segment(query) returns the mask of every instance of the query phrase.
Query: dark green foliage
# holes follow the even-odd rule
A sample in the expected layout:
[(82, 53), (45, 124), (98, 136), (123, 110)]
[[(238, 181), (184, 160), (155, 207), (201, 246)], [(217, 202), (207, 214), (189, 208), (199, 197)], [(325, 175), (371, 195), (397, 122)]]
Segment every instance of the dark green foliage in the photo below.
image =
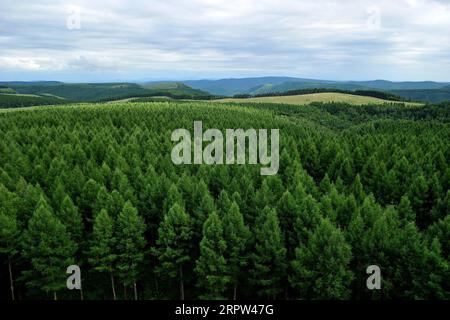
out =
[[(6, 108), (25, 107), (37, 105), (48, 105), (65, 104), (69, 101), (95, 102), (116, 100), (132, 98), (137, 102), (145, 102), (145, 99), (154, 99), (162, 96), (174, 99), (202, 99), (207, 100), (215, 98), (209, 93), (191, 88), (181, 83), (175, 83), (170, 85), (158, 84), (141, 85), (133, 83), (73, 83), (51, 82), (39, 82), (21, 83), (18, 82), (14, 83), (8, 83), (9, 88), (12, 92), (0, 90), (0, 108)], [(136, 97), (147, 97), (145, 98), (134, 98)]]
[(114, 276), (115, 270), (116, 272), (115, 264), (117, 256), (115, 252), (116, 239), (114, 235), (114, 222), (105, 209), (102, 209), (96, 217), (94, 222), (92, 236), (89, 251), (89, 263), (93, 266), (96, 271), (109, 273), (111, 281), (112, 290), (114, 299), (116, 299)]
[(59, 212), (54, 213), (59, 219), (66, 227), (68, 233), (72, 240), (73, 240), (77, 243), (81, 243), (83, 237), (84, 229), (82, 218), (77, 207), (73, 203), (69, 196), (65, 196), (61, 204)]
[(160, 265), (157, 270), (163, 276), (178, 279), (180, 284), (180, 298), (184, 300), (184, 287), (183, 268), (190, 260), (189, 253), (191, 249), (192, 227), (192, 223), (190, 218), (179, 204), (175, 202), (170, 209), (164, 216), (161, 222), (158, 232), (157, 247), (154, 251), (159, 261)]
[(258, 289), (259, 296), (270, 299), (275, 299), (283, 292), (283, 282), (287, 265), (286, 256), (286, 249), (285, 249), (277, 215), (275, 210), (266, 207), (260, 212), (255, 229), (255, 248), (252, 257), (251, 273), (252, 281)]
[(137, 300), (136, 287), (136, 283), (139, 277), (139, 273), (141, 265), (144, 259), (144, 254), (143, 250), (145, 245), (145, 237), (144, 239), (145, 225), (143, 219), (129, 201), (124, 204), (123, 209), (117, 218), (117, 227), (116, 231), (117, 247), (117, 268), (118, 274), (125, 286), (129, 286), (133, 285), (135, 289), (135, 297)]
[(30, 261), (31, 265), (30, 269), (23, 273), (29, 287), (35, 287), (47, 293), (52, 293), (54, 298), (57, 299), (57, 292), (66, 287), (66, 276), (65, 271), (68, 266), (74, 264), (74, 256), (77, 246), (71, 239), (65, 227), (55, 216), (44, 198), (42, 196), (33, 215), (30, 219), (24, 237), (22, 255)]
[[(450, 143), (450, 109), (448, 104), (420, 106), (351, 106), (344, 104), (315, 104), (302, 107), (272, 104), (218, 104), (202, 102), (152, 102), (44, 107), (22, 112), (8, 110), (0, 113), (0, 283), (3, 296), (10, 296), (8, 263), (11, 267), (14, 291), (19, 298), (51, 298), (54, 291), (62, 298), (80, 297), (65, 289), (67, 265), (74, 263), (81, 266), (83, 278), (83, 294), (86, 299), (131, 298), (131, 286), (141, 299), (218, 297), (233, 298), (235, 289), (238, 299), (267, 298), (309, 299), (332, 298), (376, 299), (381, 298), (424, 299), (449, 297), (450, 225), (449, 215), (450, 201)], [(176, 128), (192, 128), (193, 120), (203, 120), (203, 128), (280, 128), (280, 169), (277, 176), (260, 176), (258, 165), (176, 166), (170, 161), (171, 133)], [(366, 288), (366, 267), (375, 264), (382, 268), (382, 290), (371, 291)], [(209, 216), (208, 232), (202, 232)]]
[(291, 285), (297, 290), (298, 298), (302, 298), (313, 297), (317, 299), (348, 299), (351, 293), (349, 286), (353, 277), (352, 273), (349, 269), (349, 265), (351, 257), (351, 247), (346, 242), (343, 233), (338, 229), (327, 219), (322, 219), (316, 228), (310, 235), (308, 240), (305, 245), (300, 245), (296, 250), (296, 255), (292, 263), (293, 274), (290, 278)]
[(230, 278), (230, 282), (233, 287), (233, 299), (237, 299), (237, 291), (239, 282), (241, 281), (244, 268), (248, 263), (248, 255), (246, 251), (248, 247), (251, 234), (244, 222), (243, 217), (236, 202), (233, 202), (228, 212), (224, 214), (222, 221), (224, 232), (224, 236), (227, 246), (227, 250), (225, 256), (227, 261), (228, 271)]
[(16, 108), (33, 106), (46, 105), (53, 105), (66, 104), (69, 102), (66, 100), (58, 97), (42, 95), (24, 95), (11, 93), (7, 94), (2, 94), (0, 91), (0, 108)]
[(230, 272), (227, 267), (227, 262), (225, 259), (224, 255), (227, 249), (227, 244), (224, 239), (223, 234), (223, 228), (221, 220), (216, 212), (212, 212), (204, 223), (203, 230), (203, 237), (200, 243), (200, 255), (196, 263), (195, 271), (198, 277), (197, 285), (201, 290), (200, 298), (205, 299), (224, 299), (225, 297), (226, 286), (230, 280), (229, 274)]

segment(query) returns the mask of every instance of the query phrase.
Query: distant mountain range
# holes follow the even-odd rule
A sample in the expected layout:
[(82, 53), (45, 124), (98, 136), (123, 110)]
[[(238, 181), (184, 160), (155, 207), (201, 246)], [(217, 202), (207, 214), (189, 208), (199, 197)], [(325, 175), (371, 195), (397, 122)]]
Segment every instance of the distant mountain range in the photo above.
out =
[(438, 102), (444, 100), (450, 100), (450, 83), (429, 81), (415, 82), (395, 82), (383, 80), (363, 81), (340, 81), (309, 79), (289, 77), (261, 77), (257, 78), (226, 79), (216, 80), (194, 80), (182, 81), (187, 85), (193, 88), (208, 92), (215, 95), (232, 96), (238, 94), (248, 94), (253, 95), (284, 92), (295, 90), (320, 88), (324, 89), (357, 90), (373, 90), (388, 91), (409, 99), (430, 102)]
[[(211, 99), (217, 96), (252, 95), (268, 95), (276, 93), (284, 93), (289, 91), (319, 89), (334, 89), (346, 91), (380, 91), (402, 97), (408, 100), (435, 103), (450, 99), (450, 83), (426, 81), (418, 82), (393, 82), (384, 80), (362, 81), (337, 81), (287, 77), (259, 77), (255, 78), (225, 79), (215, 80), (161, 81), (153, 81), (137, 83), (126, 82), (96, 83), (65, 83), (56, 81), (6, 82), (0, 82), (0, 92), (6, 100), (4, 95), (9, 93), (38, 95), (42, 96), (49, 95), (63, 98), (69, 101), (80, 101), (91, 102), (123, 99), (133, 97), (141, 97), (164, 96), (181, 99)], [(13, 97), (7, 97), (9, 101)]]

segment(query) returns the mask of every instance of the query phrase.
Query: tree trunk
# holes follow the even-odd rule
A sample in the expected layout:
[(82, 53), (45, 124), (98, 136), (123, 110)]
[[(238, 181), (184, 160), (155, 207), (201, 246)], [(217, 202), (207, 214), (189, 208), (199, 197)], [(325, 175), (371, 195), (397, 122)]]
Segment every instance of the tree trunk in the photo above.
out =
[(112, 287), (113, 299), (116, 300), (116, 294), (115, 290), (114, 277), (112, 272), (110, 272), (111, 285)]
[(125, 283), (123, 283), (124, 295), (124, 300), (128, 299), (127, 298), (127, 291)]
[(53, 293), (54, 300), (56, 301), (57, 299), (57, 294), (55, 290)]
[(180, 299), (183, 300), (184, 300), (184, 290), (183, 275), (182, 266), (179, 267), (180, 277)]
[(234, 284), (233, 301), (234, 300), (238, 299), (237, 298), (237, 284)]
[(154, 275), (155, 287), (156, 293), (159, 298), (159, 289), (158, 280), (156, 274)]
[(135, 300), (138, 300), (137, 289), (136, 282), (133, 283), (134, 288), (134, 292)]
[(80, 300), (84, 300), (83, 292), (82, 285), (80, 288)]
[(9, 274), (10, 282), (11, 296), (12, 300), (15, 300), (14, 289), (13, 279), (11, 263), (10, 257), (8, 255), (8, 262)]

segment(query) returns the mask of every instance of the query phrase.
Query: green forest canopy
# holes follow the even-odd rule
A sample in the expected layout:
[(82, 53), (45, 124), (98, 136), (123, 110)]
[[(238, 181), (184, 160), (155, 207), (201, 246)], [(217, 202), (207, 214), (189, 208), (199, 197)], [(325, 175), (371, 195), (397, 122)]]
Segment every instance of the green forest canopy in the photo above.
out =
[[(450, 223), (450, 143), (450, 105), (420, 106), (351, 106), (344, 104), (314, 104), (304, 107), (268, 104), (218, 104), (206, 102), (154, 102), (144, 103), (64, 105), (21, 112), (0, 112), (0, 252), (1, 256), (0, 289), (2, 296), (10, 296), (8, 265), (12, 270), (15, 296), (24, 299), (57, 297), (79, 299), (79, 293), (65, 289), (66, 267), (73, 262), (82, 268), (84, 298), (89, 299), (123, 299), (198, 298), (359, 299), (428, 298), (449, 299)], [(204, 128), (280, 128), (280, 170), (277, 176), (261, 177), (257, 166), (174, 166), (170, 158), (172, 129), (192, 127), (193, 120), (202, 120)], [(367, 265), (380, 265), (382, 272), (382, 290), (370, 291), (366, 289)]]

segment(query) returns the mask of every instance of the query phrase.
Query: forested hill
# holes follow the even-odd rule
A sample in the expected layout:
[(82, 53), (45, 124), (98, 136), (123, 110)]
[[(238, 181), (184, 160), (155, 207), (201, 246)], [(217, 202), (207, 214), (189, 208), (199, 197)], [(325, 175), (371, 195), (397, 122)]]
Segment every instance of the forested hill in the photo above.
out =
[[(66, 289), (67, 265), (78, 264), (81, 269), (84, 299), (234, 299), (450, 299), (449, 273), (450, 251), (450, 123), (449, 104), (417, 106), (351, 106), (347, 104), (313, 104), (302, 107), (278, 104), (223, 104), (211, 102), (154, 102), (150, 103), (87, 104), (31, 108), (28, 112), (0, 111), (0, 262), (0, 295), (10, 297), (12, 282), (15, 295), (21, 299), (79, 299), (79, 291)], [(193, 122), (202, 119), (204, 128), (276, 128), (280, 130), (280, 169), (276, 176), (260, 176), (259, 165), (174, 165), (171, 160), (171, 133), (177, 128), (192, 130)], [(368, 290), (366, 268), (370, 265), (380, 266), (382, 274), (382, 290)]]
[(211, 95), (203, 91), (191, 88), (181, 83), (156, 83), (143, 85), (134, 83), (81, 83), (43, 82), (0, 82), (0, 85), (13, 91), (19, 94), (47, 95), (49, 94), (60, 97), (73, 102), (94, 102), (115, 100), (136, 97), (163, 96), (180, 99), (209, 99)]
[(410, 100), (433, 103), (450, 100), (449, 83), (445, 82), (422, 81), (414, 82), (398, 82), (382, 80), (364, 81), (339, 81), (310, 79), (287, 77), (261, 77), (259, 78), (225, 79), (215, 80), (206, 80), (184, 81), (190, 86), (213, 94), (226, 96), (241, 95), (255, 95), (281, 93), (296, 90), (330, 89), (348, 91), (374, 91), (390, 93)]

